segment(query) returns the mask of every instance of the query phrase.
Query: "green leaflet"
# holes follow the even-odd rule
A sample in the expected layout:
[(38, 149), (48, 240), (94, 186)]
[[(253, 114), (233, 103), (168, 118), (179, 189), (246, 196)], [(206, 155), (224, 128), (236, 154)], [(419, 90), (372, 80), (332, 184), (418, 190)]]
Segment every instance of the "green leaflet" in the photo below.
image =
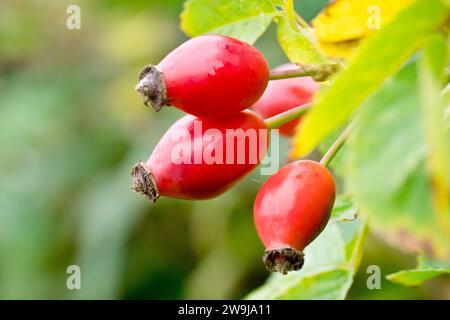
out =
[(343, 221), (350, 221), (355, 220), (357, 216), (358, 210), (353, 204), (352, 199), (348, 196), (341, 195), (336, 198), (333, 209), (332, 214), (330, 218), (330, 222)]
[(217, 0), (213, 1), (207, 0), (190, 0), (185, 3), (184, 9), (181, 15), (181, 27), (186, 34), (190, 36), (195, 36), (206, 33), (213, 34), (224, 34), (247, 42), (253, 44), (264, 32), (269, 26), (277, 11), (271, 2), (267, 0), (248, 0), (244, 1), (236, 0)]
[(300, 28), (294, 28), (293, 24), (287, 16), (281, 16), (278, 20), (278, 40), (287, 57), (288, 57), (291, 62), (299, 64), (318, 64), (326, 62), (326, 60), (316, 49), (313, 44), (312, 29)]
[(346, 175), (348, 189), (355, 198), (361, 211), (370, 216), (371, 227), (379, 230), (401, 248), (409, 251), (426, 250), (440, 256), (446, 256), (448, 252), (448, 240), (441, 221), (436, 213), (432, 204), (432, 190), (425, 162), (428, 149), (422, 126), (422, 109), (419, 97), (417, 63), (410, 63), (393, 78), (387, 81), (379, 92), (366, 101), (356, 119), (354, 129), (347, 143), (347, 152), (348, 162)]
[(409, 270), (404, 270), (388, 275), (386, 278), (392, 282), (406, 286), (415, 286), (420, 285), (426, 281), (443, 274), (450, 274), (450, 263), (442, 261), (435, 261), (429, 260), (422, 256), (419, 259), (417, 269)]

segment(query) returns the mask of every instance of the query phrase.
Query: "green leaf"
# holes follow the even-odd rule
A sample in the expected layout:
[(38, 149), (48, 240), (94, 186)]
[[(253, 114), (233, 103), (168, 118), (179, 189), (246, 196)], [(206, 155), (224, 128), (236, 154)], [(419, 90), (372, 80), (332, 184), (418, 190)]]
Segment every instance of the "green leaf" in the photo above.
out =
[(344, 123), (361, 104), (364, 100), (376, 91), (382, 84), (386, 78), (394, 74), (401, 66), (424, 42), (438, 27), (444, 23), (449, 14), (448, 7), (441, 0), (417, 0), (412, 5), (401, 12), (392, 21), (361, 44), (346, 69), (336, 77), (331, 87), (324, 93), (317, 96), (312, 111), (303, 120), (300, 129), (295, 138), (294, 156), (299, 157), (309, 153), (318, 143), (335, 129)]
[(444, 112), (444, 116), (445, 128), (448, 130), (450, 130), (450, 84), (446, 84), (448, 85), (443, 89), (442, 94), (442, 98), (445, 108)]
[(415, 63), (410, 63), (393, 78), (386, 82), (379, 92), (366, 101), (355, 121), (355, 125), (347, 143), (347, 151), (348, 161), (346, 178), (347, 186), (362, 213), (370, 215), (371, 227), (379, 230), (386, 238), (404, 250), (416, 252), (422, 250), (438, 256), (448, 255), (448, 238), (442, 224), (435, 214), (431, 199), (432, 190), (425, 164), (427, 147), (421, 123), (422, 114), (419, 96), (417, 67)]
[[(287, 275), (272, 274), (264, 285), (248, 295), (246, 299), (344, 299), (353, 281), (353, 277), (359, 265), (366, 233), (366, 226), (364, 221), (359, 218), (353, 221), (346, 222), (340, 221), (328, 224), (324, 231), (305, 250), (305, 263), (301, 271), (292, 272)], [(342, 211), (343, 205), (333, 211)], [(339, 213), (333, 212), (332, 216), (339, 216)]]
[(271, 2), (267, 0), (217, 0), (213, 1), (207, 0), (188, 0), (185, 4), (184, 9), (181, 15), (181, 27), (186, 34), (190, 36), (195, 36), (203, 34), (222, 34), (242, 40), (252, 44), (260, 37), (269, 26), (277, 11)]
[(450, 131), (445, 126), (444, 116), (445, 112), (446, 104), (441, 94), (446, 81), (445, 71), (449, 59), (448, 54), (448, 50), (445, 36), (439, 34), (432, 38), (425, 48), (423, 56), (419, 63), (419, 89), (423, 112), (422, 119), (426, 143), (428, 148), (427, 163), (434, 191), (432, 194), (435, 207), (442, 226), (447, 228), (447, 233), (450, 234), (450, 196)]
[(284, 6), (284, 0), (271, 0), (271, 2), (272, 4), (278, 6), (282, 6), (280, 7)]
[(312, 29), (300, 28), (294, 28), (292, 24), (287, 16), (281, 16), (278, 20), (278, 40), (287, 57), (288, 57), (291, 62), (299, 64), (307, 64), (324, 63), (326, 60), (317, 50), (313, 44), (313, 40)]
[(420, 269), (415, 270), (406, 270), (391, 274), (387, 276), (387, 279), (395, 283), (400, 284), (406, 286), (416, 286), (420, 285), (424, 282), (440, 275), (445, 274), (450, 274), (450, 269), (445, 270), (425, 269), (427, 270)]
[(358, 210), (353, 204), (352, 200), (349, 196), (339, 195), (336, 199), (334, 205), (331, 217), (330, 218), (330, 224), (331, 222), (342, 221), (350, 221), (355, 220), (357, 216)]
[(400, 284), (406, 286), (417, 286), (422, 284), (426, 281), (438, 276), (445, 274), (450, 274), (450, 262), (428, 260), (422, 257), (419, 261), (417, 269), (409, 270), (403, 270), (386, 276), (387, 279), (395, 283)]

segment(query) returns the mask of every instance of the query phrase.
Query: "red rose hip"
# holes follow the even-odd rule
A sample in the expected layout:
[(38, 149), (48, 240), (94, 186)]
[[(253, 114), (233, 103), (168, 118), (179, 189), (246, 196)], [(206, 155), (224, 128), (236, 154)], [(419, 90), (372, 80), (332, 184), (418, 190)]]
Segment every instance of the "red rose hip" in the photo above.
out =
[(320, 234), (328, 222), (335, 198), (335, 183), (332, 175), (324, 166), (317, 162), (309, 160), (303, 160), (290, 163), (284, 166), (266, 181), (257, 194), (254, 205), (254, 220), (257, 232), (266, 248), (265, 254), (263, 258), (266, 268), (270, 271), (277, 271), (284, 274), (292, 270), (299, 270), (303, 265), (303, 249)]
[(220, 120), (207, 120), (188, 115), (175, 122), (164, 135), (154, 150), (146, 163), (140, 162), (133, 167), (132, 174), (134, 178), (133, 189), (138, 192), (143, 194), (152, 201), (156, 201), (159, 196), (196, 200), (212, 198), (221, 194), (227, 190), (258, 165), (265, 155), (268, 145), (268, 131), (264, 122), (255, 113), (248, 111), (243, 111), (232, 117)]
[[(251, 108), (265, 119), (289, 110), (295, 107), (311, 102), (314, 95), (318, 88), (317, 83), (310, 77), (302, 77), (298, 78), (293, 78), (269, 81), (269, 83), (263, 95)], [(280, 127), (279, 126), (280, 133), (289, 136), (293, 136), (299, 120), (294, 120)]]
[(262, 54), (254, 47), (242, 41), (221, 35), (204, 35), (190, 39), (167, 55), (157, 66), (147, 66), (141, 73), (135, 89), (143, 95), (145, 104), (159, 111), (163, 105), (172, 105), (192, 115), (205, 118), (222, 118), (239, 112), (255, 103), (264, 92), (268, 82), (269, 72), (268, 65)]

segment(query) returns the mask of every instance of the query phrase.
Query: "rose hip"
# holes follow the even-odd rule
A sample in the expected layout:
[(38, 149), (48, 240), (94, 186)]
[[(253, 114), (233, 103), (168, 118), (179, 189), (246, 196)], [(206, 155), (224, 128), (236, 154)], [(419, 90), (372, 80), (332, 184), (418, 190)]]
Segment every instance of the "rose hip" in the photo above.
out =
[(332, 175), (324, 166), (317, 162), (309, 160), (302, 160), (290, 163), (284, 166), (266, 181), (257, 194), (254, 205), (254, 220), (258, 234), (266, 248), (264, 259), (265, 265), (269, 271), (277, 271), (284, 274), (292, 270), (299, 270), (303, 264), (303, 249), (320, 234), (328, 222), (335, 198), (335, 183)]
[(221, 35), (204, 35), (190, 39), (167, 55), (157, 66), (147, 66), (141, 73), (136, 89), (143, 95), (145, 104), (152, 107), (158, 112), (163, 105), (172, 105), (190, 114), (205, 118), (223, 118), (237, 113), (247, 108), (257, 101), (264, 92), (268, 82), (269, 72), (268, 65), (262, 54), (254, 47), (242, 41)]
[(155, 148), (147, 162), (138, 162), (131, 172), (134, 179), (133, 190), (143, 194), (152, 201), (156, 201), (159, 196), (187, 199), (206, 199), (215, 197), (226, 191), (258, 165), (265, 155), (268, 145), (268, 130), (262, 119), (251, 111), (243, 111), (232, 117), (220, 120), (207, 120), (188, 115), (175, 122), (168, 130)]

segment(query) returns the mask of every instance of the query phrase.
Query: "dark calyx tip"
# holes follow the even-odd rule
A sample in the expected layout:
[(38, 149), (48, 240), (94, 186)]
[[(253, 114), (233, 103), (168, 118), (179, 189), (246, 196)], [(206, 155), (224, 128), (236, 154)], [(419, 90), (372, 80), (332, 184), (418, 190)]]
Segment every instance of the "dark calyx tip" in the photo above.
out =
[(145, 196), (151, 201), (154, 202), (159, 198), (159, 192), (157, 188), (155, 180), (152, 174), (145, 166), (143, 162), (138, 162), (132, 169), (131, 175), (133, 176), (133, 183), (132, 190)]
[(267, 270), (271, 272), (279, 272), (286, 275), (290, 271), (296, 271), (301, 269), (304, 263), (304, 255), (302, 251), (296, 250), (292, 248), (286, 248), (270, 250), (266, 250), (266, 251), (263, 257), (263, 261), (265, 265)]
[(164, 78), (162, 73), (153, 65), (147, 65), (141, 72), (139, 76), (139, 80), (136, 86), (135, 85), (135, 90), (143, 96), (144, 104), (148, 106), (153, 108), (155, 111), (159, 111), (162, 107), (162, 106), (167, 105), (167, 96)]

